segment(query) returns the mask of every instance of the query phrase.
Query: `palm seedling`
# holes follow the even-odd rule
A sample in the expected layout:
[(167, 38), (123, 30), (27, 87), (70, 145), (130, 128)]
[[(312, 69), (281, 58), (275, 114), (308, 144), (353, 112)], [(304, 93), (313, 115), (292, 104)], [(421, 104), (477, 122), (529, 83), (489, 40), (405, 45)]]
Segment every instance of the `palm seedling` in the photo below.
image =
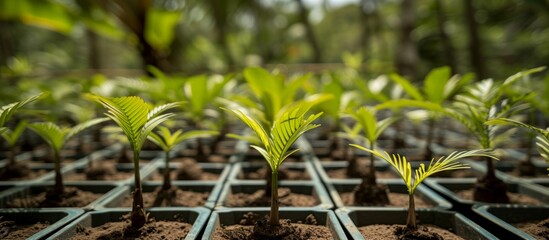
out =
[(188, 131), (184, 133), (181, 129), (176, 131), (172, 133), (167, 127), (163, 126), (159, 126), (159, 129), (157, 133), (151, 132), (148, 139), (160, 147), (164, 152), (164, 163), (163, 180), (163, 184), (161, 188), (162, 193), (158, 197), (158, 202), (166, 201), (170, 201), (169, 197), (169, 192), (172, 188), (170, 176), (170, 169), (169, 165), (170, 155), (171, 150), (178, 144), (185, 140), (202, 137), (209, 137), (218, 133), (214, 131), (202, 131), (198, 130)]
[(53, 190), (49, 192), (47, 199), (55, 200), (60, 198), (65, 195), (63, 180), (63, 177), (61, 173), (61, 151), (68, 140), (77, 135), (77, 134), (94, 125), (109, 120), (106, 118), (97, 118), (79, 124), (71, 128), (69, 127), (60, 127), (54, 123), (50, 122), (33, 123), (29, 124), (29, 128), (43, 138), (51, 148), (53, 151), (55, 181)]
[(13, 130), (12, 130), (5, 126), (6, 122), (22, 107), (40, 98), (44, 94), (37, 94), (39, 95), (32, 96), (21, 101), (12, 103), (4, 106), (0, 107), (0, 134), (8, 143), (10, 150), (8, 161), (7, 165), (3, 168), (0, 174), (0, 177), (20, 177), (28, 172), (28, 168), (26, 165), (18, 164), (17, 165), (15, 157), (17, 150), (16, 143), (20, 137), (23, 133), (26, 126), (27, 121), (20, 121)]
[[(329, 140), (330, 142), (328, 150), (332, 158), (337, 158), (338, 141), (336, 137), (338, 132), (342, 129), (340, 114), (346, 109), (355, 103), (358, 93), (355, 91), (346, 91), (339, 77), (340, 76), (332, 75), (328, 82), (322, 84), (321, 92), (327, 95), (331, 95), (333, 97), (326, 101), (319, 103), (318, 108), (325, 113), (324, 118), (329, 121), (329, 124), (324, 130), (319, 137), (319, 140)], [(344, 144), (344, 146), (341, 146), (343, 153), (338, 157), (347, 159), (347, 144)]]
[[(319, 125), (311, 123), (323, 113), (321, 113), (305, 116), (311, 106), (306, 104), (296, 104), (282, 109), (277, 115), (272, 124), (266, 130), (255, 117), (254, 118), (240, 110), (231, 110), (225, 109), (235, 115), (250, 128), (259, 137), (262, 146), (254, 145), (250, 146), (255, 149), (265, 158), (271, 169), (271, 205), (269, 223), (270, 229), (281, 230), (280, 225), (278, 211), (278, 170), (284, 160), (300, 149), (289, 150), (290, 148), (297, 139), (306, 132), (319, 126)], [(274, 232), (285, 234), (283, 231), (274, 231), (269, 234), (266, 232), (260, 233), (256, 232), (259, 236), (268, 237)]]
[(92, 97), (109, 111), (105, 114), (117, 124), (122, 130), (126, 136), (133, 152), (134, 178), (135, 188), (133, 194), (132, 210), (130, 214), (131, 227), (135, 229), (141, 228), (147, 222), (147, 215), (144, 208), (143, 201), (139, 162), (140, 158), (140, 152), (143, 145), (147, 138), (154, 128), (176, 114), (172, 113), (163, 113), (168, 110), (180, 106), (180, 102), (169, 103), (154, 107), (140, 98), (135, 96), (131, 96), (112, 98), (107, 98), (95, 95)]
[[(220, 119), (222, 118), (215, 116), (218, 112), (214, 110), (210, 109), (216, 98), (220, 96), (224, 88), (229, 82), (233, 80), (232, 76), (228, 75), (223, 77), (221, 76), (215, 76), (209, 77), (205, 75), (199, 75), (188, 78), (183, 86), (183, 93), (186, 104), (184, 106), (184, 111), (189, 118), (191, 126), (197, 130), (204, 130), (209, 120)], [(204, 151), (204, 143), (199, 139), (197, 139), (196, 154), (197, 161), (207, 161), (210, 154), (215, 150), (218, 139), (214, 139), (209, 147), (209, 150)], [(220, 127), (219, 131), (224, 131), (223, 127)]]
[[(508, 118), (529, 107), (523, 101), (532, 95), (528, 94), (519, 96), (506, 96), (505, 94), (508, 88), (514, 83), (528, 75), (542, 70), (545, 68), (535, 68), (512, 75), (502, 82), (496, 82), (491, 79), (487, 79), (466, 87), (463, 93), (457, 95), (455, 101), (451, 106), (445, 107), (426, 101), (406, 100), (384, 103), (382, 107), (394, 106), (409, 107), (418, 107), (440, 112), (462, 123), (478, 143), (479, 147), (483, 149), (495, 149), (503, 143), (507, 141), (512, 133), (511, 131), (505, 131), (499, 126), (489, 125), (483, 124), (491, 119), (502, 118)], [(473, 200), (494, 203), (509, 203), (506, 184), (496, 176), (493, 158), (485, 158), (487, 168), (486, 175), (478, 179), (473, 192)]]
[(19, 178), (26, 176), (29, 172), (29, 167), (25, 164), (19, 164), (16, 162), (17, 148), (17, 142), (20, 138), (27, 126), (28, 122), (23, 120), (18, 123), (13, 130), (9, 129), (4, 130), (0, 135), (7, 142), (9, 149), (8, 161), (5, 167), (0, 170), (0, 179), (4, 179)]
[[(414, 194), (417, 187), (426, 179), (433, 174), (445, 171), (455, 170), (468, 168), (468, 165), (458, 162), (459, 159), (474, 157), (481, 157), (496, 158), (487, 150), (477, 150), (454, 152), (446, 157), (440, 157), (437, 161), (433, 158), (427, 167), (422, 163), (419, 168), (412, 171), (411, 165), (407, 160), (405, 156), (395, 155), (390, 155), (386, 152), (383, 154), (376, 150), (366, 148), (359, 145), (352, 144), (352, 146), (372, 154), (389, 163), (397, 172), (406, 185), (409, 198), (409, 202), (406, 224), (406, 232), (413, 232), (418, 230), (416, 219), (416, 216)], [(408, 239), (404, 235), (402, 239)]]
[[(472, 79), (472, 75), (470, 74), (460, 77), (457, 75), (450, 77), (451, 71), (449, 67), (441, 67), (434, 69), (428, 73), (423, 82), (423, 87), (419, 88), (415, 86), (407, 79), (395, 73), (390, 75), (390, 78), (401, 87), (405, 93), (414, 100), (419, 101), (425, 101), (442, 106), (446, 104), (451, 97), (463, 86)], [(434, 140), (434, 136), (436, 131), (436, 126), (437, 122), (443, 115), (435, 111), (429, 111), (428, 118), (428, 125), (425, 148), (424, 151), (424, 159), (431, 159), (433, 156), (432, 144)]]
[(25, 99), (21, 101), (5, 105), (1, 107), (0, 108), (0, 133), (4, 133), (3, 132), (8, 130), (8, 128), (4, 126), (8, 120), (22, 107), (27, 104), (36, 100), (43, 96), (42, 92), (41, 94), (36, 95)]
[[(521, 122), (516, 120), (505, 118), (497, 118), (486, 122), (486, 124), (491, 125), (511, 125), (523, 128), (533, 132), (538, 135), (536, 139), (537, 140), (536, 144), (538, 148), (537, 149), (543, 159), (549, 164), (549, 129), (543, 129)], [(547, 170), (549, 171), (549, 167)]]
[[(364, 173), (360, 172), (360, 168), (355, 157), (349, 163), (347, 174), (354, 177), (362, 177), (362, 182), (354, 193), (355, 195), (355, 204), (382, 205), (388, 204), (388, 198), (387, 193), (384, 188), (378, 185), (376, 180), (374, 160), (375, 160), (374, 155), (370, 153), (370, 160), (369, 171)], [(368, 142), (369, 148), (373, 150), (376, 141), (384, 130), (399, 119), (398, 117), (389, 117), (382, 120), (378, 121), (376, 117), (376, 113), (374, 109), (366, 107), (361, 107), (356, 110), (348, 111), (348, 114), (356, 121), (356, 125), (363, 133), (364, 138)]]

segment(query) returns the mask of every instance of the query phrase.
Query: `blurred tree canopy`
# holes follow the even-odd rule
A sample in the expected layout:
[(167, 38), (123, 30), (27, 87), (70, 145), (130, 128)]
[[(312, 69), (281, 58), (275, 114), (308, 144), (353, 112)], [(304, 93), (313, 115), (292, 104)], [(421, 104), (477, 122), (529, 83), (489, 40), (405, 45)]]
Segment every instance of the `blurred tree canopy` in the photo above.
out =
[(424, 1), (400, 0), (147, 0), (0, 0), (0, 75), (12, 76), (80, 70), (136, 69), (146, 71), (150, 65), (167, 72), (197, 73), (202, 72), (225, 72), (251, 65), (321, 63), (341, 63), (343, 53), (360, 54), (362, 61), (361, 72), (371, 75), (395, 71), (413, 78), (424, 75), (431, 68), (446, 65), (451, 66), (454, 72), (475, 72), (479, 76), (501, 77), (522, 69), (548, 64), (549, 56), (549, 1), (545, 0), (428, 0)]

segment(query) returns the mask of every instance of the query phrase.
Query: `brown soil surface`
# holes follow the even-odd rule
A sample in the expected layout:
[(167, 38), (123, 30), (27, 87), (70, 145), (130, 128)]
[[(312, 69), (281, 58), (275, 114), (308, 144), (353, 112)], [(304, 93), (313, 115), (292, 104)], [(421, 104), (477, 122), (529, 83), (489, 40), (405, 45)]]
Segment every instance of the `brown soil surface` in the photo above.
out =
[(0, 239), (7, 240), (13, 240), (26, 239), (33, 235), (49, 226), (50, 224), (46, 222), (44, 223), (37, 223), (30, 225), (18, 225), (12, 221), (3, 221), (2, 222), (0, 218)]
[[(201, 172), (199, 176), (199, 179), (193, 179), (189, 178), (177, 179), (177, 173), (175, 170), (171, 170), (170, 173), (170, 179), (175, 180), (175, 179), (180, 180), (193, 180), (214, 181), (218, 179), (219, 179), (219, 174), (207, 172)], [(148, 179), (148, 180), (153, 181), (163, 181), (163, 177), (162, 173), (156, 171), (152, 173)], [(159, 171), (164, 171), (161, 169), (159, 169)]]
[(136, 231), (129, 230), (129, 220), (118, 222), (110, 222), (94, 228), (87, 228), (81, 227), (77, 229), (77, 235), (71, 238), (71, 240), (88, 240), (92, 239), (113, 240), (122, 240), (120, 239), (129, 240), (173, 240), (184, 239), (192, 227), (192, 225), (181, 221), (156, 221), (150, 217), (148, 221), (143, 227)]
[(549, 218), (546, 219), (541, 221), (537, 221), (525, 223), (520, 223), (515, 225), (516, 227), (530, 235), (539, 240), (545, 240), (549, 239)]
[(42, 192), (37, 194), (24, 196), (26, 197), (15, 198), (9, 201), (6, 206), (10, 208), (27, 208), (50, 207), (83, 207), (87, 205), (103, 195), (103, 193), (95, 193), (81, 190), (75, 187), (65, 187), (65, 193), (61, 196), (61, 199), (47, 199), (47, 192)]
[[(391, 192), (388, 194), (389, 198), (389, 205), (386, 206), (403, 207), (408, 207), (408, 194), (400, 193), (391, 193)], [(344, 193), (340, 193), (340, 197), (342, 201), (345, 206), (358, 206), (354, 204), (354, 192), (346, 192)], [(416, 208), (427, 208), (434, 207), (433, 205), (426, 202), (424, 200), (417, 196), (414, 197), (415, 201), (415, 204)]]
[(172, 162), (177, 162), (182, 160), (183, 159), (192, 159), (198, 161), (196, 162), (201, 162), (222, 163), (226, 163), (228, 159), (228, 158), (223, 155), (214, 154), (202, 156), (196, 156), (196, 150), (192, 149), (188, 149), (180, 151), (180, 153), (184, 157), (180, 157), (170, 160)]
[[(282, 219), (279, 221), (285, 234), (276, 238), (282, 240), (330, 240), (334, 239), (329, 228), (325, 226), (319, 226), (313, 216), (309, 215), (304, 222), (292, 223), (287, 219)], [(242, 219), (239, 225), (222, 226), (215, 231), (212, 239), (217, 240), (263, 240), (267, 238), (257, 233), (261, 232), (267, 232), (271, 229), (264, 229), (269, 228), (269, 224), (264, 221), (266, 220), (258, 220), (257, 217), (252, 217), (247, 219)], [(245, 218), (250, 215), (243, 217)]]
[(67, 174), (64, 175), (64, 180), (69, 181), (98, 181), (96, 180), (105, 181), (115, 181), (126, 180), (132, 177), (133, 177), (134, 173), (132, 172), (117, 171), (113, 169), (108, 170), (110, 171), (105, 171), (105, 175), (98, 176), (97, 175), (98, 179), (88, 179), (88, 178), (84, 172), (74, 172)]
[[(523, 194), (515, 193), (508, 192), (507, 194), (509, 198), (511, 203), (516, 204), (539, 205), (543, 203), (539, 200)], [(467, 200), (473, 200), (473, 189), (469, 189), (465, 190), (457, 191), (456, 194), (461, 198)]]
[(35, 169), (29, 169), (22, 172), (13, 174), (9, 172), (4, 172), (3, 168), (0, 172), (0, 181), (9, 181), (26, 180), (30, 180), (35, 179), (49, 172), (50, 170), (43, 169), (39, 169), (33, 170)]
[[(116, 158), (108, 158), (106, 159), (94, 160), (96, 161), (102, 165), (110, 165), (115, 166), (120, 163), (118, 161)], [(139, 163), (140, 163), (140, 167), (142, 168), (142, 167), (150, 162), (150, 160), (142, 159), (141, 159)], [(133, 163), (131, 162), (127, 162), (129, 163), (121, 163), (124, 164), (128, 164), (133, 166)]]
[[(209, 196), (210, 192), (200, 192), (186, 191), (179, 188), (173, 187), (169, 193), (171, 199), (169, 199), (170, 203), (163, 202), (159, 204), (155, 204), (155, 202), (160, 195), (159, 193), (161, 189), (160, 187), (153, 192), (143, 192), (143, 199), (145, 207), (146, 208), (162, 206), (165, 207), (171, 206), (176, 207), (194, 207), (203, 206)], [(131, 195), (127, 195), (122, 203), (120, 207), (132, 207), (133, 199)]]
[[(224, 206), (231, 207), (265, 207), (270, 206), (270, 196), (265, 196), (265, 190), (261, 189), (251, 194), (243, 193), (230, 194), (225, 201)], [(289, 188), (279, 188), (278, 191), (279, 202), (280, 206), (305, 207), (315, 206), (319, 203), (317, 199), (310, 195), (292, 193)]]
[[(170, 179), (181, 180), (205, 180), (214, 181), (219, 179), (219, 174), (207, 172), (203, 170), (201, 165), (198, 162), (191, 158), (177, 158), (173, 159), (181, 164), (177, 169), (170, 169)], [(164, 167), (160, 167), (154, 172), (151, 175), (148, 179), (154, 181), (163, 181)]]
[[(311, 179), (308, 173), (303, 170), (304, 171), (297, 170), (293, 170), (286, 168), (280, 167), (279, 169), (279, 180), (309, 180)], [(242, 172), (238, 175), (238, 179), (252, 179), (257, 180), (257, 179), (261, 180), (265, 179), (265, 178), (268, 173), (270, 177), (270, 171), (271, 171), (269, 167), (264, 167), (252, 172)], [(284, 173), (280, 173), (282, 171), (284, 171)]]
[[(373, 240), (396, 240), (401, 239), (402, 236), (397, 236), (395, 233), (401, 228), (405, 227), (405, 225), (386, 225), (377, 224), (360, 227), (358, 228), (360, 232), (366, 239)], [(447, 230), (431, 225), (419, 225), (418, 228), (419, 231), (427, 233), (427, 234), (432, 233), (438, 234), (441, 238), (438, 239), (450, 240), (461, 240), (464, 239)], [(436, 239), (438, 238), (405, 238), (408, 239)]]
[[(344, 169), (339, 169), (327, 170), (326, 172), (329, 177), (335, 179), (348, 179), (347, 172), (347, 170), (343, 168)], [(391, 179), (398, 178), (396, 174), (390, 171), (376, 171), (375, 175), (377, 179)]]

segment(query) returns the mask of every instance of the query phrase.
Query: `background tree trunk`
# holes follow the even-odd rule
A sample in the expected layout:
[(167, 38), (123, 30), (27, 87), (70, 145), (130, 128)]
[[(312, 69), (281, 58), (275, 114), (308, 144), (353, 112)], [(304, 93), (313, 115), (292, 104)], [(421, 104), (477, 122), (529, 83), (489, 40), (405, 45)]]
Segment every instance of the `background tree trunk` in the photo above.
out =
[(414, 0), (403, 0), (401, 4), (401, 16), (399, 45), (397, 47), (395, 62), (396, 67), (399, 74), (403, 75), (415, 80), (417, 77), (417, 67), (419, 59), (416, 46), (414, 40), (412, 36), (412, 32), (414, 28), (415, 23)]
[(228, 67), (230, 68), (234, 66), (235, 62), (227, 42), (227, 35), (228, 21), (230, 20), (229, 15), (229, 9), (227, 5), (230, 1), (222, 0), (209, 0), (208, 2), (210, 6), (212, 13), (215, 26), (217, 43), (221, 49), (225, 58)]
[(446, 60), (446, 65), (451, 68), (452, 73), (459, 72), (457, 68), (456, 60), (453, 46), (451, 41), (446, 30), (445, 23), (446, 25), (446, 18), (445, 9), (442, 0), (435, 0), (436, 7), (438, 24), (438, 30), (441, 41), (443, 46), (443, 50), (444, 56)]
[(312, 27), (309, 21), (308, 16), (308, 11), (304, 4), (302, 0), (296, 0), (297, 3), (299, 8), (299, 14), (300, 20), (304, 26), (306, 31), (306, 36), (308, 40), (309, 44), (313, 51), (313, 62), (317, 63), (321, 63), (322, 61), (322, 52), (315, 35)]
[(481, 42), (478, 30), (478, 24), (475, 18), (476, 9), (472, 0), (464, 0), (465, 7), (464, 9), (468, 28), (469, 40), (469, 46), (470, 60), (472, 64), (474, 71), (479, 79), (485, 79), (486, 75), (482, 50)]

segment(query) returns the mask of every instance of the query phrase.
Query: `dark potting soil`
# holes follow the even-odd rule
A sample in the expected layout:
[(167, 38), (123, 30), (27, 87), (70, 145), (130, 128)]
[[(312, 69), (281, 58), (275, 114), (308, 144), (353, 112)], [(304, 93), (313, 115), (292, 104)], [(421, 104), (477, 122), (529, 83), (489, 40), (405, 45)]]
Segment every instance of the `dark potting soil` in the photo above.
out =
[[(389, 204), (385, 206), (404, 207), (408, 207), (408, 194), (402, 193), (390, 193), (392, 192), (388, 193), (389, 200)], [(356, 205), (354, 201), (354, 192), (343, 192), (345, 193), (340, 193), (340, 197), (342, 201), (345, 206), (369, 206), (367, 205)], [(417, 196), (414, 196), (414, 201), (416, 208), (427, 208), (435, 206), (426, 202), (421, 198)]]
[[(347, 173), (347, 169), (343, 168), (342, 169), (338, 169), (326, 170), (327, 175), (331, 178), (336, 179), (348, 179)], [(398, 177), (396, 174), (391, 171), (376, 171), (375, 175), (377, 179), (393, 179)]]
[(77, 235), (71, 238), (71, 240), (88, 240), (92, 239), (111, 240), (159, 240), (173, 240), (184, 239), (192, 227), (192, 225), (181, 221), (157, 221), (153, 218), (149, 218), (146, 224), (138, 230), (134, 230), (129, 227), (130, 221), (126, 219), (119, 222), (109, 222), (97, 227), (91, 228), (79, 227), (77, 230)]
[(222, 226), (215, 231), (212, 239), (217, 240), (262, 240), (270, 238), (265, 236), (261, 233), (269, 233), (276, 232), (278, 233), (285, 232), (277, 237), (269, 235), (272, 239), (287, 240), (330, 240), (334, 239), (330, 230), (329, 227), (317, 225), (317, 222), (313, 215), (307, 216), (304, 222), (291, 223), (291, 221), (287, 219), (283, 219), (279, 220), (280, 226), (273, 230), (267, 222), (267, 216), (260, 220), (258, 215), (252, 213), (248, 213), (243, 218), (238, 225)]
[[(308, 173), (303, 170), (294, 170), (282, 167), (278, 168), (279, 174), (279, 180), (309, 180), (311, 179)], [(266, 178), (268, 173), (269, 178), (271, 169), (267, 165), (255, 171), (249, 172), (242, 172), (238, 175), (238, 179), (252, 179), (256, 180), (258, 179), (262, 180)]]
[[(230, 194), (224, 204), (225, 206), (230, 207), (265, 207), (270, 206), (270, 196), (265, 196), (265, 190), (261, 189), (251, 194), (244, 193), (240, 193)], [(279, 202), (280, 206), (305, 207), (315, 206), (319, 203), (316, 198), (310, 195), (292, 193), (289, 188), (278, 188), (278, 192)]]
[[(535, 205), (539, 205), (543, 203), (539, 200), (523, 194), (507, 192), (507, 194), (510, 200), (510, 203), (515, 204), (522, 204)], [(467, 200), (473, 200), (473, 189), (466, 189), (468, 190), (464, 190), (456, 191), (455, 193), (461, 198)]]
[(40, 231), (51, 225), (47, 222), (41, 223), (37, 223), (30, 225), (18, 225), (13, 221), (5, 220), (4, 222), (0, 216), (0, 239), (7, 240), (13, 240), (26, 239)]
[(102, 193), (95, 193), (81, 190), (75, 187), (70, 187), (66, 186), (64, 192), (61, 196), (56, 196), (53, 198), (47, 198), (48, 192), (44, 191), (37, 194), (29, 195), (22, 197), (15, 198), (9, 201), (6, 206), (10, 208), (23, 208), (54, 207), (83, 207), (87, 205), (103, 195)]
[[(176, 169), (170, 171), (170, 179), (181, 180), (199, 180), (214, 181), (219, 178), (219, 174), (207, 172), (203, 171), (201, 165), (197, 163), (194, 159), (188, 158), (179, 158), (175, 160), (180, 162), (180, 166)], [(150, 180), (157, 181), (163, 181), (163, 174), (164, 168), (160, 168), (151, 175)]]
[[(219, 174), (201, 171), (199, 174), (195, 174), (191, 172), (193, 174), (187, 174), (190, 172), (186, 170), (184, 170), (185, 174), (179, 174), (178, 170), (171, 170), (170, 173), (170, 179), (175, 180), (193, 180), (214, 181), (218, 179), (219, 179)], [(149, 178), (150, 181), (162, 181), (163, 179), (163, 174), (159, 171), (163, 171), (164, 170), (160, 169), (159, 170), (152, 173)], [(195, 176), (197, 177), (192, 177)]]
[(209, 154), (207, 153), (203, 155), (197, 155), (196, 150), (194, 149), (187, 149), (180, 151), (180, 154), (184, 157), (181, 157), (170, 160), (173, 162), (177, 162), (181, 160), (182, 159), (187, 159), (189, 158), (195, 160), (199, 162), (223, 163), (227, 163), (227, 159), (224, 155), (214, 154)]
[(376, 224), (360, 227), (358, 228), (360, 232), (366, 239), (373, 240), (397, 240), (401, 239), (434, 240), (461, 240), (464, 239), (447, 230), (431, 225), (418, 225), (417, 231), (409, 232), (415, 235), (409, 236), (403, 235), (405, 227), (405, 225), (390, 225)]
[[(210, 192), (200, 192), (186, 191), (176, 187), (172, 187), (168, 192), (161, 193), (161, 187), (159, 187), (153, 192), (143, 192), (143, 199), (145, 208), (156, 207), (194, 207), (203, 206), (209, 196)], [(125, 197), (120, 207), (132, 207), (133, 198), (131, 194)], [(162, 200), (161, 197), (165, 197)]]
[(539, 240), (548, 240), (549, 238), (549, 218), (546, 219), (541, 221), (536, 221), (532, 222), (515, 224), (515, 228), (516, 227), (530, 235)]
[(0, 169), (0, 181), (8, 181), (25, 180), (29, 180), (37, 178), (47, 173), (49, 171), (45, 169), (39, 169), (35, 170), (30, 168), (25, 164), (18, 163), (14, 166), (12, 166), (8, 168), (4, 168)]
[(88, 168), (83, 172), (74, 172), (64, 175), (64, 180), (69, 181), (114, 181), (125, 180), (130, 178), (134, 175), (133, 171), (117, 171), (114, 166), (95, 166), (92, 168)]

